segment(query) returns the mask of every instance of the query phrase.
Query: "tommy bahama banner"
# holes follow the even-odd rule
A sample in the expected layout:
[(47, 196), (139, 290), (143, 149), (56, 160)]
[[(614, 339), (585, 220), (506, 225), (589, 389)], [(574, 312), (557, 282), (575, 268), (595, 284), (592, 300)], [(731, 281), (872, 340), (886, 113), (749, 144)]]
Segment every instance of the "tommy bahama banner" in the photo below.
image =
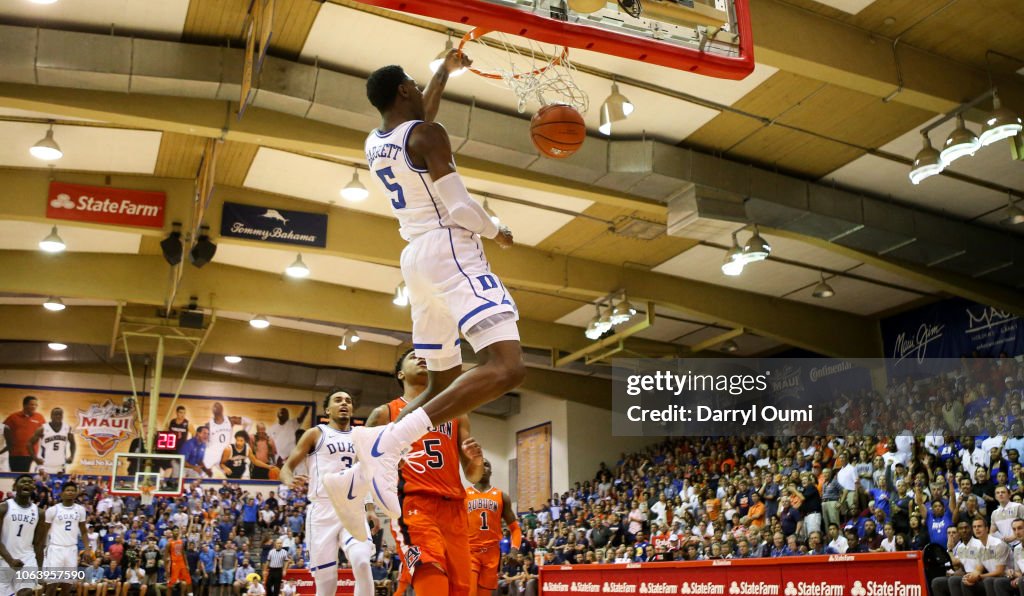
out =
[[(34, 472), (41, 468), (51, 472), (110, 475), (116, 453), (141, 452), (146, 430), (137, 413), (148, 414), (148, 394), (139, 396), (137, 407), (132, 401), (130, 392), (107, 391), (0, 384), (0, 422), (3, 426), (3, 436), (0, 440), (0, 472)], [(269, 400), (191, 396), (179, 398), (171, 410), (172, 395), (160, 397), (158, 405), (157, 430), (177, 432), (173, 453), (185, 454), (189, 450), (194, 461), (202, 461), (203, 477), (224, 478), (226, 474), (220, 463), (226, 449), (231, 457), (236, 432), (245, 431), (246, 440), (242, 451), (256, 453), (269, 464), (276, 465), (294, 449), (296, 436), (315, 422), (310, 404)], [(239, 479), (256, 478), (247, 464)], [(207, 429), (197, 435), (199, 427)]]

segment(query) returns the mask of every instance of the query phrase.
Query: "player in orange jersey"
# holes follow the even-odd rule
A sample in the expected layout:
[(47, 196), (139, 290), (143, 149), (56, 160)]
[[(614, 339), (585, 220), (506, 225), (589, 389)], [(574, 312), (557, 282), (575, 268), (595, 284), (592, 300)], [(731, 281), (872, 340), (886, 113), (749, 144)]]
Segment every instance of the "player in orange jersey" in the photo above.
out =
[(176, 587), (179, 582), (184, 583), (185, 586), (183, 594), (190, 594), (192, 591), (192, 580), (188, 568), (185, 555), (185, 547), (184, 542), (181, 538), (179, 528), (175, 528), (172, 532), (172, 539), (167, 542), (165, 555), (164, 559), (167, 563), (166, 575), (167, 579), (167, 587), (172, 593), (176, 593)]
[[(471, 437), (468, 416), (460, 417), (435, 427), (412, 444), (411, 451), (399, 471), (398, 495), (402, 512), (400, 518), (392, 520), (392, 531), (403, 557), (403, 576), (400, 580), (399, 591), (410, 583), (418, 595), (441, 596), (445, 595), (468, 596), (470, 589), (469, 573), (470, 567), (467, 521), (464, 508), (465, 492), (460, 475), (460, 463), (467, 480), (477, 483), (483, 472), (483, 455), (479, 444)], [(405, 406), (427, 389), (428, 373), (425, 360), (409, 350), (396, 362), (395, 375), (403, 387), (403, 396), (375, 409), (367, 419), (367, 426), (383, 425), (397, 419)]]
[(476, 484), (466, 489), (466, 508), (468, 519), (470, 551), (472, 559), (470, 577), (470, 596), (490, 594), (498, 587), (498, 578), (497, 574), (501, 559), (499, 544), (503, 536), (502, 521), (508, 526), (511, 534), (511, 553), (515, 553), (521, 544), (522, 536), (515, 512), (508, 494), (490, 485), (492, 470), (490, 462), (485, 459), (483, 465), (483, 474)]

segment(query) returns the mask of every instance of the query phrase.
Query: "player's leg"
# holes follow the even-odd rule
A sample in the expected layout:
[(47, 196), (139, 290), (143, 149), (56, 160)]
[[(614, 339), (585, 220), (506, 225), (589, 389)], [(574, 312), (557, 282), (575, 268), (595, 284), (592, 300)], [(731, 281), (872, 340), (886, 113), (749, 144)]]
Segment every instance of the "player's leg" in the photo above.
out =
[(476, 585), (476, 581), (471, 581), (469, 572), (472, 564), (468, 539), (467, 517), (465, 507), (462, 502), (449, 501), (435, 513), (435, 520), (439, 527), (445, 528), (445, 553), (447, 560), (445, 568), (448, 578), (450, 596), (469, 596), (471, 587)]
[(337, 560), (339, 545), (339, 536), (343, 525), (333, 514), (331, 509), (318, 502), (310, 502), (306, 516), (306, 539), (307, 551), (310, 556), (309, 568), (315, 582), (316, 596), (334, 596), (337, 590), (338, 572)]
[(406, 593), (411, 586), (411, 577), (409, 573), (408, 568), (404, 563), (400, 563), (399, 578), (394, 592), (394, 596), (405, 596)]
[(446, 595), (450, 593), (450, 587), (448, 576), (444, 573), (436, 563), (427, 563), (419, 566), (412, 576), (412, 586), (416, 594), (431, 594)]
[(445, 531), (434, 518), (435, 500), (416, 496), (404, 496), (401, 503), (402, 509), (402, 518), (392, 520), (392, 527), (395, 532), (397, 545), (401, 554), (405, 568), (409, 570), (412, 588), (417, 595), (448, 594), (449, 586), (448, 577), (444, 570), (447, 560), (445, 552)]
[(345, 555), (351, 566), (355, 581), (354, 596), (374, 596), (374, 582), (371, 569), (371, 562), (375, 549), (373, 542), (369, 539), (361, 541), (356, 540), (346, 529), (341, 532), (341, 538)]

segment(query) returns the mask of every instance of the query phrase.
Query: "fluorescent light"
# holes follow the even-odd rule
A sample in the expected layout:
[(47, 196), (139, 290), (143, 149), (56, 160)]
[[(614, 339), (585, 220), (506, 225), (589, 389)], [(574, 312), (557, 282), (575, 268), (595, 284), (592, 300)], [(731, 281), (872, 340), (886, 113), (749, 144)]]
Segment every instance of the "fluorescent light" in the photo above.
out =
[(66, 247), (65, 243), (60, 237), (56, 226), (53, 226), (50, 234), (39, 243), (39, 248), (45, 252), (54, 253), (58, 253), (64, 251)]
[(235, 355), (227, 355), (223, 357), (225, 361), (231, 364), (236, 364), (242, 362), (242, 357)]
[(736, 232), (733, 232), (732, 236), (733, 242), (732, 248), (728, 251), (721, 267), (722, 273), (728, 276), (737, 276), (741, 274), (746, 263), (743, 257), (743, 250), (739, 247)]
[(943, 149), (940, 154), (943, 163), (947, 166), (951, 164), (956, 160), (965, 156), (973, 156), (981, 146), (979, 139), (967, 128), (962, 114), (957, 115), (957, 127), (947, 138)]
[(618, 325), (626, 322), (639, 312), (628, 300), (624, 292), (622, 300), (615, 306), (612, 312), (611, 321), (613, 325)]
[(916, 185), (925, 179), (941, 173), (944, 169), (945, 165), (940, 153), (932, 147), (929, 137), (924, 132), (923, 137), (923, 148), (917, 155), (909, 175), (911, 182)]
[(364, 200), (368, 197), (369, 193), (365, 186), (360, 182), (358, 175), (358, 168), (353, 168), (353, 175), (352, 179), (340, 192), (344, 199), (355, 202)]
[(812, 291), (812, 296), (821, 299), (833, 297), (835, 293), (834, 289), (828, 284), (826, 283), (823, 272), (821, 272), (821, 281), (816, 285)]
[(339, 346), (338, 344), (338, 349), (344, 351), (348, 350), (348, 345), (347, 345), (345, 336), (343, 336), (340, 341)]
[(310, 270), (304, 263), (302, 259), (301, 252), (292, 264), (287, 267), (285, 272), (289, 277), (298, 278), (304, 278), (310, 276)]
[(57, 312), (64, 310), (66, 306), (59, 297), (48, 297), (43, 304), (44, 308), (50, 311)]
[(352, 344), (355, 344), (362, 340), (361, 339), (361, 338), (356, 331), (352, 331), (349, 335), (349, 339)]
[(66, 350), (68, 346), (66, 344), (58, 342), (52, 342), (48, 343), (49, 350), (58, 351), (62, 351)]
[(397, 286), (393, 300), (393, 304), (404, 307), (409, 305), (409, 297), (408, 290), (404, 282), (402, 282)]
[(1013, 203), (1012, 196), (1008, 194), (1008, 202), (1006, 210), (1006, 217), (999, 223), (1009, 226), (1018, 225), (1024, 223), (1024, 211), (1017, 205)]
[(735, 341), (730, 339), (725, 342), (720, 346), (720, 350), (727, 353), (731, 353), (736, 352), (739, 348)]
[(594, 340), (598, 339), (607, 332), (611, 328), (610, 313), (603, 315), (599, 304), (595, 305), (596, 313), (585, 332), (585, 336), (589, 339)]
[(47, 5), (56, 3), (59, 0), (30, 0), (32, 3), (40, 5)]
[(757, 226), (755, 225), (754, 234), (746, 244), (743, 249), (742, 259), (744, 263), (750, 263), (765, 260), (770, 254), (772, 249), (769, 243), (760, 236)]
[(46, 161), (54, 161), (62, 158), (63, 153), (59, 146), (54, 139), (53, 128), (51, 124), (43, 139), (37, 142), (34, 146), (29, 149), (30, 154), (35, 158)]
[(265, 316), (261, 315), (257, 315), (250, 320), (249, 323), (252, 327), (259, 329), (264, 329), (270, 327), (270, 322)]
[(634, 110), (634, 105), (623, 95), (620, 92), (617, 84), (613, 81), (610, 95), (602, 105), (600, 115), (600, 121), (599, 132), (605, 135), (610, 135), (613, 123), (626, 119)]
[(998, 94), (993, 96), (993, 111), (990, 117), (986, 120), (985, 125), (979, 139), (983, 147), (1014, 136), (1024, 129), (1021, 118), (1009, 109), (1002, 106)]

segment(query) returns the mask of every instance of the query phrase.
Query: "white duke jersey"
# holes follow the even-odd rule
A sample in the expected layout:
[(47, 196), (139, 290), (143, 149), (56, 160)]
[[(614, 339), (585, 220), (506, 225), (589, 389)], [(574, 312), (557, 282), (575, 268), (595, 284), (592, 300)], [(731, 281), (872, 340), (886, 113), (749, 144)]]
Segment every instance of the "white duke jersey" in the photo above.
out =
[(316, 427), (321, 431), (321, 437), (313, 451), (306, 456), (306, 461), (310, 490), (309, 496), (310, 500), (330, 500), (324, 487), (322, 479), (329, 474), (337, 474), (351, 467), (355, 460), (355, 449), (351, 439), (351, 431), (339, 431), (325, 424), (321, 424)]
[(36, 504), (32, 503), (26, 508), (20, 507), (15, 500), (12, 498), (7, 500), (7, 512), (3, 519), (3, 527), (0, 533), (0, 540), (14, 559), (32, 563), (36, 559), (33, 544), (34, 533), (39, 520), (39, 512)]
[[(234, 443), (234, 426), (226, 415), (225, 416), (222, 423), (216, 423), (212, 417), (207, 425), (209, 430), (209, 438), (204, 457), (204, 466), (213, 470), (220, 470), (219, 466), (224, 449)], [(251, 420), (242, 416), (242, 426), (246, 428), (251, 425)]]
[(432, 229), (458, 227), (452, 220), (445, 206), (438, 196), (427, 170), (418, 168), (409, 159), (407, 144), (411, 130), (424, 121), (412, 120), (403, 123), (386, 133), (375, 130), (370, 133), (365, 144), (367, 161), (374, 180), (381, 185), (382, 190), (391, 203), (392, 211), (399, 221), (401, 238), (409, 241)]
[(42, 428), (42, 436), (39, 447), (39, 456), (45, 461), (40, 465), (49, 472), (57, 472), (66, 465), (69, 441), (68, 437), (71, 430), (70, 425), (63, 423), (59, 430), (55, 431), (50, 423), (45, 423)]
[(77, 546), (80, 535), (80, 528), (79, 523), (86, 521), (87, 514), (85, 508), (79, 504), (74, 504), (69, 508), (60, 503), (47, 509), (45, 515), (46, 522), (51, 524), (49, 531), (47, 544), (54, 546)]

